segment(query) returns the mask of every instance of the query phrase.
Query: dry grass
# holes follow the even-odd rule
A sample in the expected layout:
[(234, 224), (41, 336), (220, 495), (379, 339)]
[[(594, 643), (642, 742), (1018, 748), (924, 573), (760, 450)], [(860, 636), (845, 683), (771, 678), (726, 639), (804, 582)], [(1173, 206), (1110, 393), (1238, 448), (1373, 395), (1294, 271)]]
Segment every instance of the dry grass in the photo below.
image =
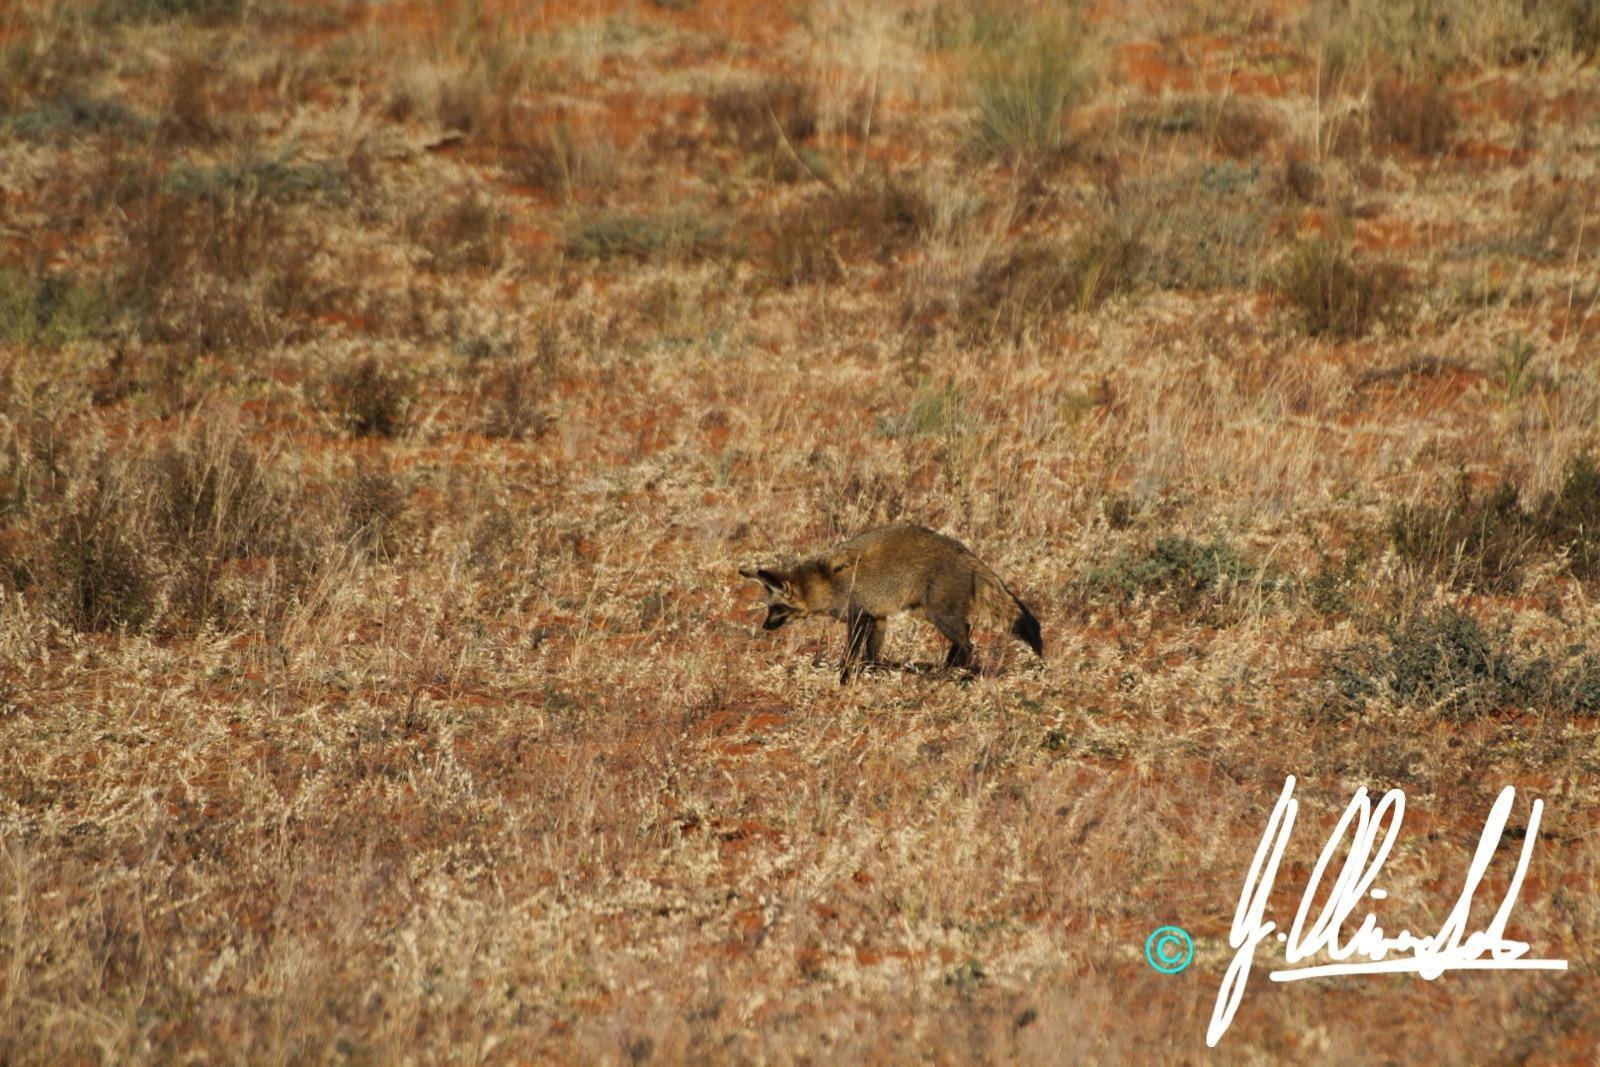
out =
[[(559, 5), (23, 1), (0, 12), (0, 1062), (1205, 1062), (1587, 1063), (1600, 1042), (1597, 976), (1600, 635), (1591, 534), (1600, 516), (1593, 136), (1592, 4), (1453, 6), (1349, 2), (1306, 9), (1050, 10), (1035, 4)], [(1386, 928), (1436, 929), (1450, 909), (1492, 797), (1507, 783), (1546, 801), (1541, 838), (1509, 932), (1572, 971), (1269, 984), (1259, 968), (1222, 1049), (1203, 1047), (1239, 887), (1286, 774), (1303, 803), (1273, 911), (1284, 914), (1353, 789), (1405, 788), (1409, 816), (1376, 909)], [(966, 682), (938, 669), (942, 645), (926, 627), (897, 622), (881, 670), (840, 688), (837, 627), (760, 631), (760, 599), (737, 569), (890, 521), (923, 521), (972, 545), (1041, 617), (1047, 658), (982, 634), (988, 672)], [(1143, 962), (1144, 937), (1175, 921), (1195, 936), (1195, 966), (1166, 978)]]

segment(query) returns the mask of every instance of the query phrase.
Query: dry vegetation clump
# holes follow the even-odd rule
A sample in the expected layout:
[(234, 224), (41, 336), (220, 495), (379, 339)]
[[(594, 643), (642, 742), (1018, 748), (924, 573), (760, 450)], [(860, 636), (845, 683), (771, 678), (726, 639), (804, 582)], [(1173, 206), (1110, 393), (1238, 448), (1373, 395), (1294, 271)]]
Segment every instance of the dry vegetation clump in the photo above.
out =
[(705, 104), (711, 124), (725, 141), (745, 154), (745, 169), (751, 176), (789, 183), (807, 178), (815, 169), (809, 144), (818, 134), (820, 117), (816, 89), (809, 81), (791, 75), (734, 84), (708, 95)]
[(507, 256), (506, 231), (509, 219), (504, 209), (481, 189), (464, 188), (441, 202), (423, 209), (410, 222), (413, 239), (423, 252), (423, 262), (427, 269), (441, 273), (468, 270), (493, 271), (501, 267)]
[(536, 359), (523, 359), (502, 363), (480, 377), (478, 405), (482, 413), (480, 428), (485, 435), (520, 441), (540, 437), (550, 429), (551, 418), (545, 406), (550, 388), (548, 367)]
[(1390, 538), (1399, 558), (1444, 579), (1454, 587), (1513, 593), (1521, 588), (1525, 566), (1539, 559), (1561, 558), (1574, 576), (1589, 581), (1599, 573), (1600, 553), (1595, 552), (1593, 531), (1600, 529), (1600, 468), (1587, 453), (1569, 461), (1559, 487), (1543, 495), (1531, 508), (1523, 503), (1517, 485), (1505, 480), (1484, 493), (1475, 493), (1465, 475), (1459, 476), (1453, 497), (1441, 504), (1407, 504), (1396, 509), (1389, 518)]
[(329, 380), (328, 391), (332, 405), (344, 427), (356, 436), (396, 437), (404, 429), (411, 396), (411, 388), (406, 376), (400, 371), (384, 367), (375, 356), (368, 355), (335, 372)]
[(620, 165), (616, 149), (585, 129), (563, 120), (541, 125), (533, 134), (517, 139), (518, 148), (509, 162), (508, 171), (516, 181), (544, 191), (569, 202), (590, 191), (604, 188), (617, 177)]
[(400, 546), (410, 493), (404, 482), (387, 463), (360, 460), (345, 479), (338, 496), (344, 511), (344, 535), (349, 542), (381, 559), (391, 559)]
[(1064, 315), (1091, 311), (1113, 295), (1130, 290), (1136, 282), (1145, 251), (1142, 223), (1119, 212), (1087, 227), (1068, 243), (1038, 242), (992, 256), (979, 266), (963, 299), (960, 318), (975, 337), (1018, 340)]
[(1092, 596), (1104, 596), (1126, 603), (1140, 597), (1168, 594), (1179, 611), (1193, 611), (1200, 605), (1241, 592), (1257, 597), (1281, 590), (1285, 576), (1243, 554), (1223, 539), (1201, 542), (1185, 537), (1167, 535), (1159, 537), (1148, 550), (1137, 554), (1124, 549), (1106, 566), (1089, 570), (1083, 577), (1083, 585)]
[(36, 268), (31, 270), (0, 269), (0, 340), (16, 345), (56, 350), (66, 345), (99, 337), (108, 329), (111, 311), (103, 285), (54, 274)]
[(1372, 142), (1379, 146), (1399, 146), (1423, 156), (1440, 156), (1451, 148), (1460, 120), (1454, 96), (1439, 82), (1409, 83), (1397, 78), (1385, 78), (1376, 82), (1372, 89), (1368, 120)]
[(188, 345), (203, 351), (222, 351), (303, 339), (308, 333), (307, 319), (328, 307), (337, 287), (322, 278), (316, 262), (324, 249), (324, 236), (296, 215), (292, 205), (339, 186), (322, 168), (299, 168), (266, 158), (204, 168), (178, 167), (162, 178), (153, 168), (130, 177), (118, 176), (114, 197), (126, 221), (126, 251), (115, 274), (114, 290), (118, 307), (138, 335), (159, 343)]
[(54, 601), (58, 616), (68, 625), (80, 631), (137, 630), (152, 618), (158, 608), (156, 564), (138, 537), (140, 528), (126, 466), (107, 459), (61, 514), (42, 566), (35, 572), (44, 575), (43, 587)]
[(1600, 22), (1593, 0), (1555, 0), (1551, 3), (1525, 4), (1515, 0), (1491, 0), (1463, 10), (1446, 0), (1350, 0), (1346, 2), (1314, 4), (1302, 30), (1309, 45), (1321, 52), (1330, 75), (1389, 63), (1411, 74), (1438, 74), (1463, 68), (1555, 61), (1566, 55), (1592, 56)]
[(1254, 289), (1264, 273), (1263, 258), (1274, 216), (1259, 164), (1247, 166), (1225, 162), (1203, 164), (1161, 179), (1132, 182), (1124, 191), (1120, 212), (1143, 221), (1140, 233), (1142, 246), (1138, 272), (1142, 279), (1166, 289)]
[(1165, 137), (1198, 136), (1222, 155), (1234, 160), (1259, 160), (1272, 146), (1282, 142), (1286, 134), (1285, 125), (1277, 113), (1261, 102), (1228, 96), (1216, 101), (1196, 94), (1137, 103), (1126, 120), (1129, 132), (1135, 135), (1157, 135)]
[(1393, 326), (1400, 322), (1407, 309), (1407, 288), (1404, 270), (1393, 262), (1358, 262), (1351, 253), (1347, 238), (1319, 236), (1299, 241), (1274, 279), (1275, 288), (1297, 312), (1303, 330), (1312, 337), (1360, 338), (1379, 325)]
[(709, 256), (723, 246), (723, 229), (706, 222), (700, 212), (686, 209), (671, 208), (644, 212), (626, 209), (601, 209), (580, 214), (567, 228), (565, 247), (567, 255), (575, 260), (604, 261), (625, 258), (641, 261), (670, 261)]
[[(1585, 947), (1598, 943), (1600, 673), (1595, 246), (1593, 3), (1357, 1), (1259, 9), (1056, 8), (1029, 2), (519, 4), (240, 0), (22, 0), (0, 7), (0, 1064), (280, 1061), (1141, 1063), (1327, 1061), (1417, 1063), (1592, 1061), (1600, 1011)], [(1206, 1014), (1228, 963), (1231, 909), (1286, 776), (1302, 805), (1269, 916), (1288, 914), (1354, 787), (1407, 789), (1407, 821), (1372, 910), (1385, 929), (1438, 929), (1501, 786), (1544, 800), (1544, 826), (1508, 933), (1571, 971), (1269, 984), (1270, 939), (1223, 1046), (1204, 1048)], [(899, 520), (959, 536), (1024, 597), (1044, 627), (1042, 660), (1002, 634), (978, 633), (985, 672), (953, 679), (930, 627), (897, 619), (877, 671), (841, 689), (838, 630), (810, 621), (770, 634), (741, 567)], [(1168, 922), (1195, 938), (1190, 973), (1154, 975), (1141, 946)], [(1505, 886), (1502, 847), (1483, 892)]]
[(1327, 667), (1333, 694), (1321, 710), (1324, 714), (1345, 715), (1358, 712), (1378, 697), (1461, 723), (1510, 709), (1536, 708), (1587, 718), (1600, 715), (1600, 655), (1584, 648), (1569, 651), (1563, 663), (1511, 637), (1509, 624), (1487, 629), (1457, 609), (1447, 607), (1432, 613), (1418, 615), (1390, 628), (1383, 639), (1340, 649), (1330, 656)]
[(768, 237), (764, 257), (768, 271), (787, 286), (839, 280), (845, 273), (847, 264), (866, 257), (885, 264), (902, 249), (927, 236), (934, 223), (934, 209), (926, 194), (900, 178), (886, 174), (876, 178), (865, 178), (847, 187), (834, 188), (802, 201), (781, 216)]

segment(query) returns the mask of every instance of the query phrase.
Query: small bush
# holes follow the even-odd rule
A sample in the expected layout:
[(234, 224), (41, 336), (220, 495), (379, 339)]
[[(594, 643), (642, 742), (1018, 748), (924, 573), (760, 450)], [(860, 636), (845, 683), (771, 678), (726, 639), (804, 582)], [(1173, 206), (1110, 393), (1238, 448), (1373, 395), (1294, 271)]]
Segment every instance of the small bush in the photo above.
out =
[(1389, 630), (1382, 639), (1337, 649), (1323, 664), (1330, 689), (1319, 711), (1336, 719), (1360, 712), (1369, 701), (1382, 696), (1402, 705), (1418, 705), (1459, 723), (1509, 708), (1548, 710), (1589, 717), (1600, 714), (1600, 655), (1576, 645), (1562, 663), (1523, 644), (1513, 644), (1508, 625), (1487, 629), (1456, 609), (1447, 607), (1433, 613), (1418, 615)]
[(1600, 532), (1600, 466), (1591, 454), (1584, 453), (1567, 463), (1560, 487), (1542, 498), (1535, 516), (1535, 525), (1540, 541), (1549, 551), (1565, 553), (1571, 572), (1580, 579), (1591, 580), (1600, 576), (1600, 550), (1597, 546), (1597, 536)]
[(608, 148), (563, 121), (539, 129), (515, 150), (507, 166), (514, 179), (568, 201), (581, 191), (608, 182), (615, 174), (616, 162)]
[(548, 383), (545, 367), (536, 361), (519, 361), (501, 366), (487, 374), (480, 383), (478, 408), (483, 412), (480, 430), (486, 436), (520, 440), (542, 436), (549, 429), (550, 419), (541, 405), (546, 395)]
[(160, 122), (160, 138), (168, 144), (210, 145), (220, 140), (224, 133), (217, 123), (211, 93), (222, 72), (218, 63), (199, 57), (191, 57), (178, 65), (167, 87), (165, 105)]
[(137, 331), (153, 341), (190, 345), (203, 351), (236, 350), (304, 337), (310, 317), (327, 308), (333, 289), (317, 280), (313, 261), (322, 252), (323, 231), (296, 223), (270, 190), (251, 177), (236, 182), (231, 173), (179, 171), (167, 184), (146, 173), (132, 176), (117, 190), (129, 220), (126, 252), (114, 286), (119, 305), (134, 314)]
[(1414, 83), (1395, 78), (1384, 78), (1373, 86), (1369, 120), (1372, 142), (1379, 147), (1400, 146), (1423, 156), (1439, 156), (1450, 150), (1459, 122), (1459, 113), (1453, 96), (1437, 81)]
[(1341, 0), (1316, 4), (1303, 27), (1309, 49), (1322, 55), (1330, 75), (1393, 68), (1414, 76), (1437, 77), (1457, 69), (1543, 61), (1561, 54), (1590, 55), (1600, 34), (1600, 14), (1592, 0), (1559, 0), (1549, 3), (1526, 3), (1521, 0), (1490, 0), (1465, 6), (1449, 0)]
[(1270, 217), (1265, 204), (1259, 165), (1246, 166), (1225, 162), (1184, 170), (1173, 176), (1128, 184), (1122, 211), (1145, 220), (1140, 231), (1143, 249), (1138, 272), (1141, 279), (1164, 288), (1209, 290), (1236, 287), (1254, 287), (1260, 278), (1262, 255), (1268, 241)]
[(259, 201), (278, 206), (297, 204), (319, 199), (339, 205), (349, 200), (349, 176), (342, 165), (332, 162), (301, 163), (288, 156), (248, 156), (202, 168), (186, 164), (173, 168), (166, 182), (166, 189), (182, 199), (207, 203), (227, 211), (243, 201)]
[(980, 49), (974, 62), (974, 91), (977, 109), (970, 138), (977, 152), (991, 158), (1043, 159), (1060, 154), (1068, 144), (1066, 119), (1091, 82), (1088, 63), (1080, 34), (1074, 29), (1049, 20), (1019, 22), (1010, 33)]
[(95, 21), (105, 24), (132, 22), (158, 22), (185, 20), (214, 24), (239, 19), (246, 9), (246, 0), (99, 0), (91, 8)]
[(362, 461), (353, 470), (341, 495), (345, 505), (345, 529), (347, 537), (355, 544), (381, 557), (388, 558), (394, 555), (398, 547), (402, 520), (408, 505), (408, 492), (399, 478), (387, 467)]
[(806, 201), (780, 218), (772, 233), (765, 257), (770, 274), (786, 285), (838, 280), (848, 260), (867, 255), (883, 263), (931, 229), (934, 210), (923, 192), (888, 175), (843, 189), (834, 189)]
[(818, 111), (815, 91), (809, 83), (789, 76), (728, 87), (712, 95), (706, 103), (709, 118), (725, 142), (733, 145), (751, 157), (756, 168), (774, 180), (794, 181), (805, 177), (811, 168), (804, 164), (805, 145), (815, 137), (818, 129)]
[(424, 252), (424, 265), (434, 271), (480, 270), (493, 271), (505, 262), (509, 220), (507, 212), (483, 193), (471, 190), (462, 190), (435, 209), (430, 209), (413, 218), (411, 225), (413, 236)]
[(1280, 186), (1286, 197), (1303, 204), (1315, 204), (1321, 202), (1324, 181), (1320, 168), (1302, 155), (1295, 154), (1286, 159), (1281, 174)]
[(1594, 183), (1568, 179), (1555, 184), (1545, 185), (1530, 181), (1517, 189), (1516, 200), (1520, 225), (1513, 236), (1500, 242), (1507, 251), (1542, 262), (1566, 261), (1579, 252), (1593, 247), (1593, 219), (1600, 202), (1600, 191)]
[(197, 434), (164, 444), (147, 462), (153, 541), (161, 550), (169, 575), (169, 602), (175, 617), (196, 624), (225, 617), (226, 608), (218, 589), (230, 562), (257, 557), (292, 555), (293, 512), (286, 498), (271, 479), (257, 452), (233, 429), (213, 421)]
[(1239, 160), (1260, 156), (1268, 146), (1281, 139), (1285, 133), (1283, 121), (1261, 104), (1229, 95), (1219, 101), (1203, 96), (1155, 99), (1134, 106), (1126, 121), (1134, 132), (1162, 136), (1201, 135), (1225, 156)]
[(143, 133), (149, 125), (145, 120), (114, 99), (73, 95), (64, 95), (54, 99), (38, 103), (15, 116), (10, 123), (10, 129), (17, 137), (32, 142), (44, 142), (83, 134), (133, 136)]
[(373, 356), (368, 356), (333, 377), (330, 390), (335, 408), (344, 427), (357, 436), (395, 437), (403, 430), (410, 399), (409, 383), (402, 374), (384, 369)]
[(1169, 593), (1185, 608), (1191, 608), (1228, 588), (1265, 581), (1278, 584), (1278, 577), (1245, 557), (1223, 539), (1205, 543), (1182, 537), (1162, 536), (1149, 551), (1137, 556), (1124, 551), (1108, 566), (1091, 570), (1084, 580), (1089, 590), (1129, 601), (1142, 594)]
[(581, 216), (569, 229), (566, 238), (566, 251), (573, 259), (602, 261), (625, 257), (643, 261), (684, 258), (707, 255), (717, 247), (718, 235), (694, 211), (674, 210), (650, 214), (605, 210)]
[(1454, 585), (1492, 592), (1511, 592), (1521, 587), (1522, 571), (1536, 546), (1536, 532), (1530, 515), (1522, 508), (1518, 488), (1506, 481), (1490, 492), (1475, 496), (1464, 473), (1451, 500), (1439, 505), (1405, 505), (1392, 512), (1389, 519), (1390, 541), (1400, 559), (1436, 574), (1448, 575)]
[(1405, 294), (1404, 275), (1398, 266), (1388, 263), (1356, 264), (1345, 241), (1324, 236), (1300, 241), (1277, 276), (1276, 288), (1299, 313), (1303, 328), (1309, 335), (1348, 338), (1362, 337), (1378, 324), (1397, 321)]
[(1405, 505), (1390, 513), (1390, 542), (1401, 559), (1448, 580), (1453, 586), (1493, 592), (1514, 592), (1521, 588), (1523, 569), (1536, 558), (1565, 555), (1571, 574), (1586, 581), (1600, 575), (1600, 552), (1594, 548), (1595, 531), (1600, 528), (1600, 468), (1591, 455), (1583, 454), (1568, 462), (1559, 487), (1543, 496), (1532, 508), (1523, 505), (1519, 490), (1507, 480), (1485, 494), (1474, 494), (1464, 475), (1459, 479), (1454, 494), (1445, 503)]
[(938, 384), (926, 383), (917, 388), (907, 412), (897, 417), (879, 417), (877, 429), (882, 436), (891, 438), (917, 436), (953, 443), (967, 436), (975, 427), (963, 392), (951, 383)]
[(981, 265), (963, 301), (960, 316), (974, 335), (988, 339), (1008, 338), (1017, 342), (1036, 324), (1066, 313), (1092, 310), (1112, 295), (1132, 288), (1144, 256), (1143, 226), (1119, 213), (1085, 231), (1065, 247), (1045, 242), (1026, 244), (1016, 250), (992, 258)]
[(64, 622), (81, 631), (137, 630), (150, 620), (157, 606), (158, 581), (154, 563), (140, 543), (133, 497), (121, 472), (107, 468), (99, 472), (84, 499), (57, 523), (49, 546), (46, 572)]
[(0, 269), (0, 341), (30, 347), (53, 349), (99, 336), (108, 328), (111, 311), (106, 293), (101, 286), (82, 283), (68, 277), (42, 273), (32, 276), (16, 271)]

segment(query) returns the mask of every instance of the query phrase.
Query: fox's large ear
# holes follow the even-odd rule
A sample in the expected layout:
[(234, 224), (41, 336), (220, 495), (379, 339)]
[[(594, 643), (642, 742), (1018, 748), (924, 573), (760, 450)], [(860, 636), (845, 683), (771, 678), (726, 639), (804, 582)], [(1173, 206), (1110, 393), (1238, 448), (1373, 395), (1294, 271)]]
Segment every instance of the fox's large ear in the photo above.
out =
[(784, 588), (784, 580), (781, 576), (769, 569), (763, 568), (741, 568), (740, 572), (741, 576), (758, 581), (775, 592), (782, 592)]

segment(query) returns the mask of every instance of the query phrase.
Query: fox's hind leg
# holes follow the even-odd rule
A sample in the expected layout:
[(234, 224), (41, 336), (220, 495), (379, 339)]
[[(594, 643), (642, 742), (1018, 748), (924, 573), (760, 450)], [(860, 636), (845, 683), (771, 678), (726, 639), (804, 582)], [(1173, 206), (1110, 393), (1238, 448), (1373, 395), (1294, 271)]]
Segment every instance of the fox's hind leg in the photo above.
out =
[(841, 686), (848, 683), (854, 662), (864, 654), (870, 655), (873, 649), (872, 637), (880, 622), (875, 616), (863, 611), (853, 611), (848, 618), (848, 636), (841, 668), (840, 681)]
[(939, 631), (951, 644), (945, 663), (946, 668), (972, 668), (975, 661), (975, 653), (970, 638), (970, 624), (964, 619), (945, 616), (934, 616), (931, 620)]

